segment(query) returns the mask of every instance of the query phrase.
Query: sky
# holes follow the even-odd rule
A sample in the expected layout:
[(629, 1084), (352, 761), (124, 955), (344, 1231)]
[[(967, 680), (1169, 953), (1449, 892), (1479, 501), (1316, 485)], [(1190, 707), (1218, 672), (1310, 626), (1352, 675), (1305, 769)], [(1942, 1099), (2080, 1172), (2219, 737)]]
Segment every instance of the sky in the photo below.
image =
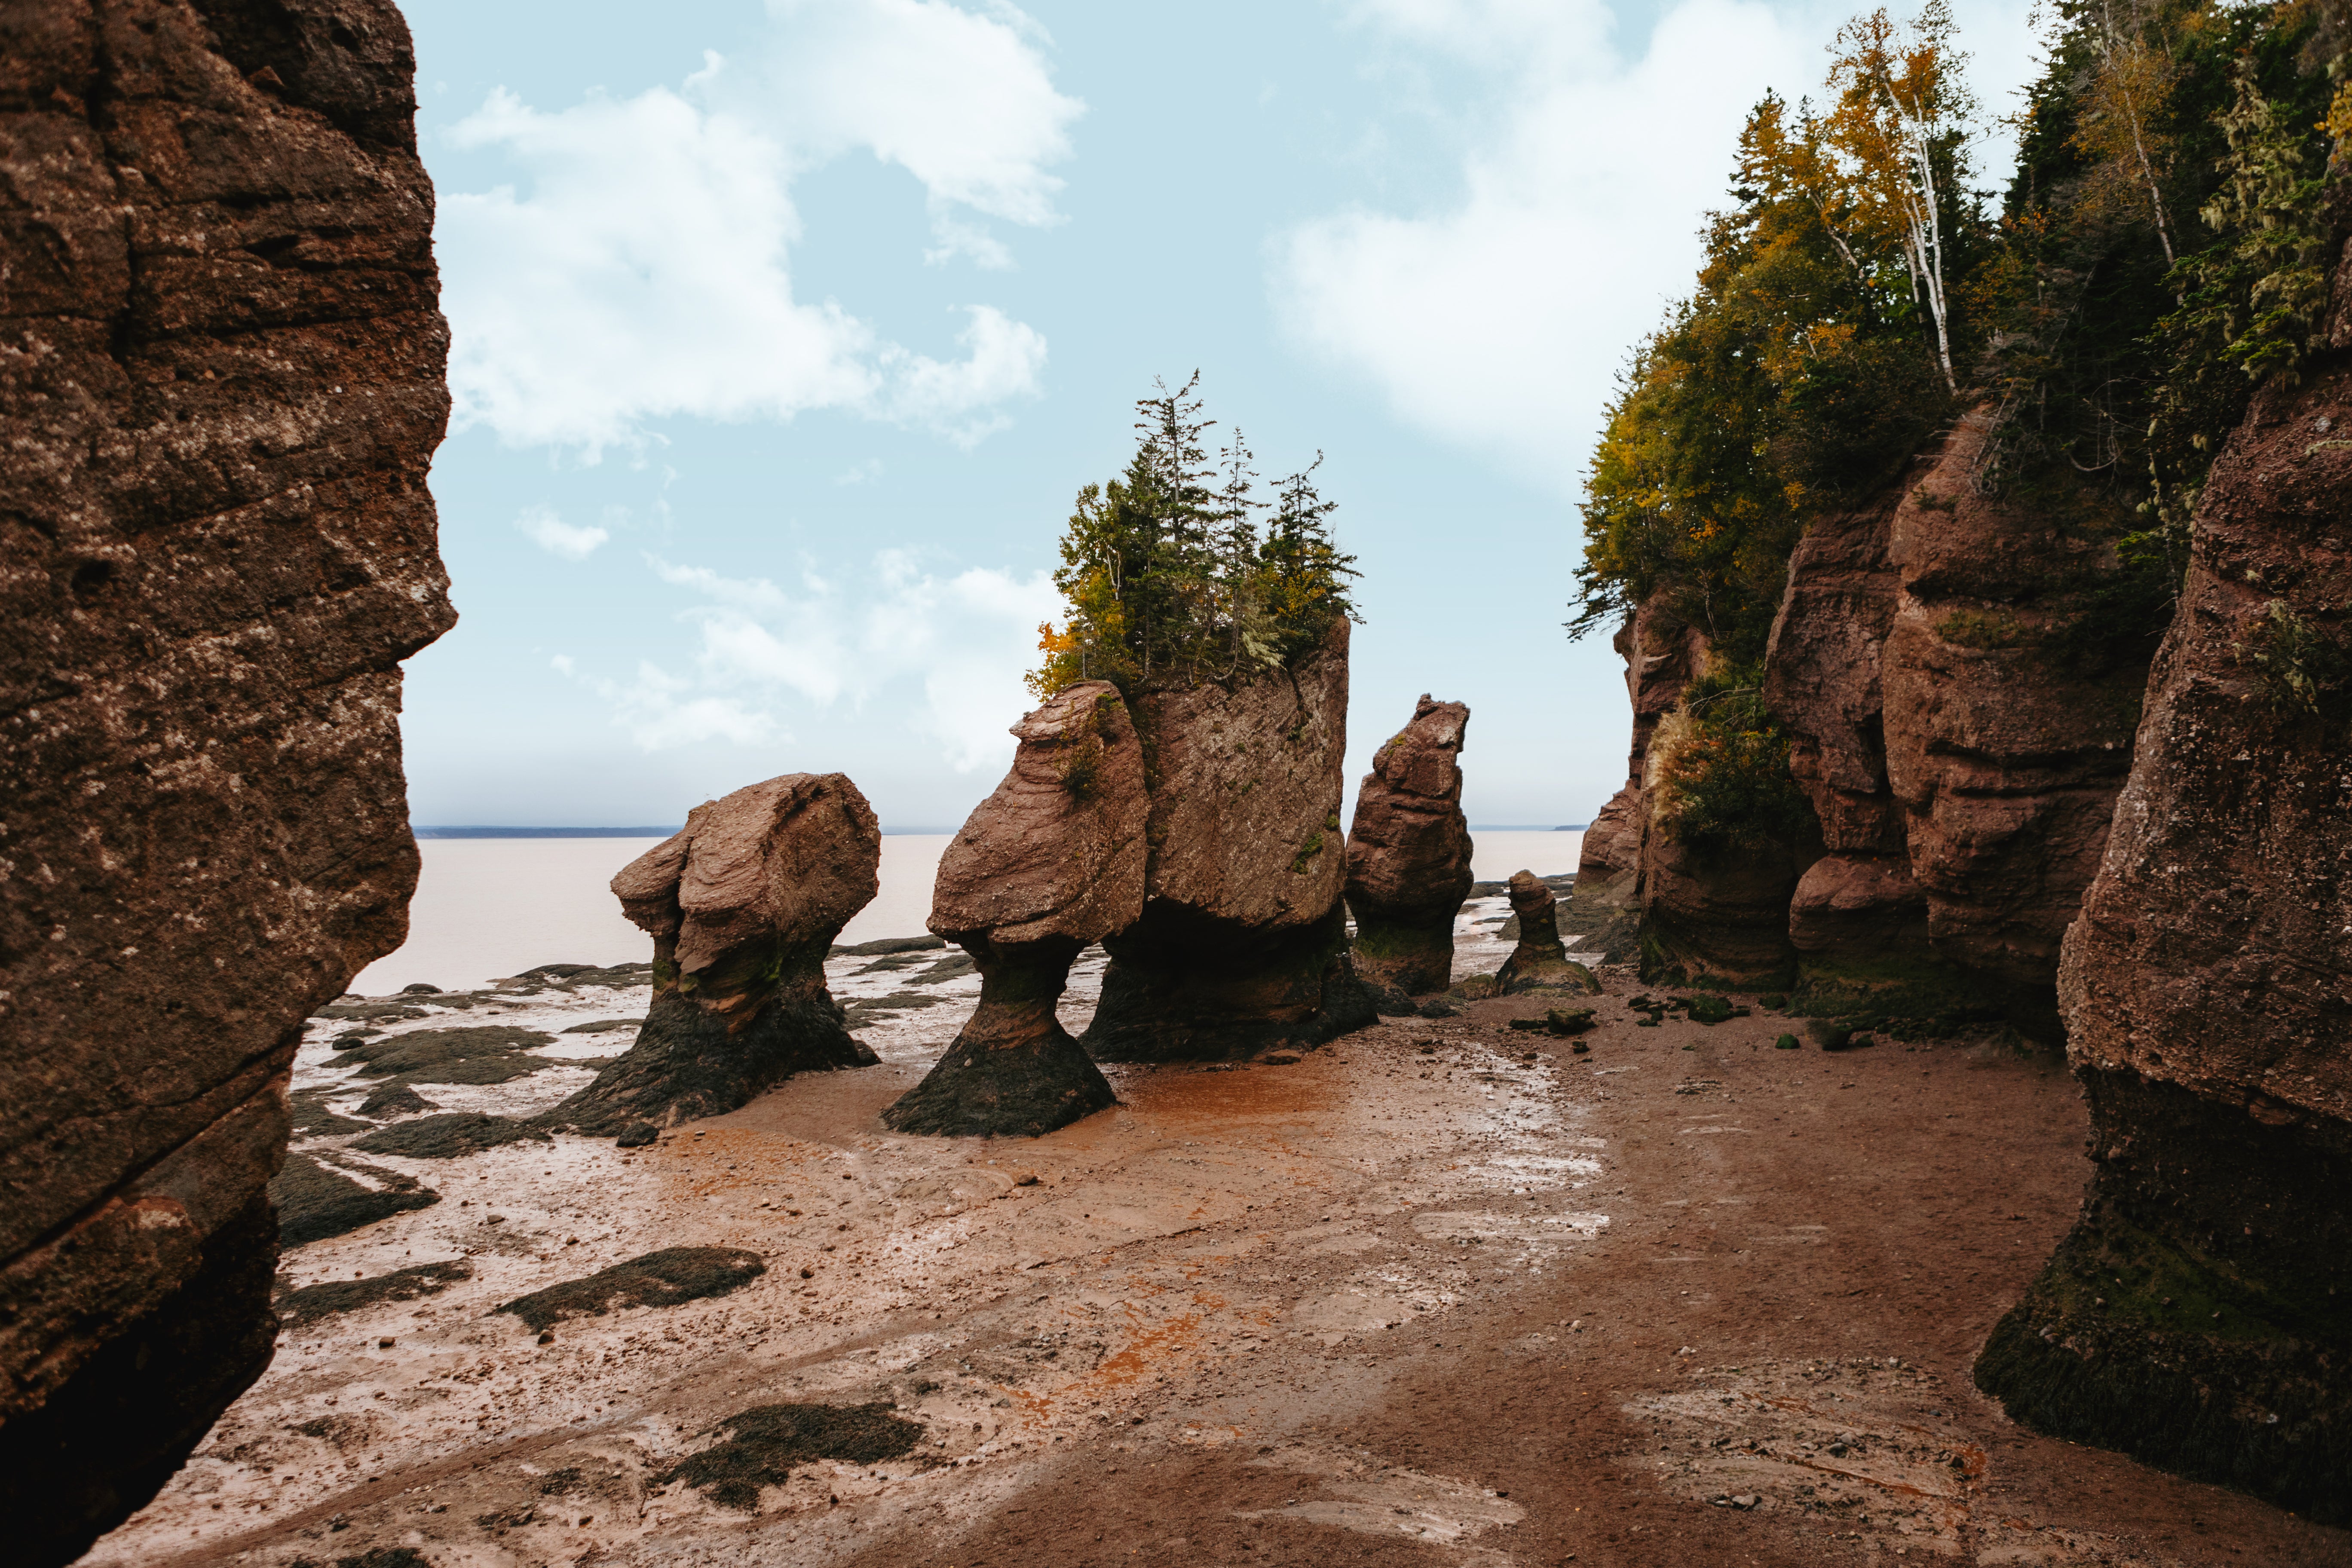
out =
[[(1812, 91), (1848, 5), (1491, 0), (1143, 4), (919, 0), (409, 0), (456, 409), (431, 475), (460, 624), (408, 664), (404, 728), (413, 819), (420, 825), (674, 825), (699, 801), (784, 772), (847, 772), (890, 829), (952, 828), (1003, 775), (1075, 492), (1118, 473), (1133, 448), (1134, 400), (1197, 372), (1219, 438), (1239, 427), (1269, 479), (1314, 462), (1342, 545), (1360, 558), (1348, 778), (1427, 692), (1471, 705), (1464, 804), (1474, 825), (1580, 825), (1622, 783), (1629, 719), (1621, 663), (1603, 636), (1567, 640), (1582, 468), (1627, 356), (1691, 281), (1705, 211), (1723, 203), (1739, 121), (1764, 90)], [(2023, 0), (1956, 5), (1979, 97), (2004, 113), (2034, 58)]]

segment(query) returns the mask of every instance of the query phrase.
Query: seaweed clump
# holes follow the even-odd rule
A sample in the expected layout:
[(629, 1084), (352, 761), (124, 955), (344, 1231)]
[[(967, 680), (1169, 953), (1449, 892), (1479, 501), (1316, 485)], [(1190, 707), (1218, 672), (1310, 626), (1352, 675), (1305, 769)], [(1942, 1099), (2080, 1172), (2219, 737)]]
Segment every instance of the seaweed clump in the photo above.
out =
[(492, 1310), (518, 1316), (534, 1331), (544, 1331), (564, 1318), (606, 1314), (617, 1306), (667, 1307), (729, 1294), (766, 1272), (766, 1264), (757, 1252), (726, 1247), (672, 1247), (639, 1256), (583, 1279), (555, 1285), (499, 1306)]
[(919, 1424), (898, 1416), (887, 1403), (844, 1406), (817, 1404), (777, 1404), (751, 1407), (709, 1429), (726, 1434), (725, 1439), (695, 1454), (653, 1479), (657, 1487), (677, 1479), (703, 1491), (717, 1504), (744, 1511), (756, 1511), (761, 1486), (784, 1484), (796, 1467), (823, 1459), (864, 1466), (903, 1456), (912, 1450), (925, 1430)]
[(368, 1152), (428, 1159), (457, 1158), (511, 1142), (526, 1141), (550, 1142), (549, 1133), (536, 1126), (511, 1119), (476, 1112), (446, 1112), (384, 1127), (358, 1141), (352, 1147)]
[(292, 1327), (325, 1317), (390, 1301), (405, 1301), (438, 1292), (472, 1276), (471, 1264), (460, 1258), (413, 1266), (373, 1278), (331, 1281), (287, 1292), (276, 1301), (281, 1321)]

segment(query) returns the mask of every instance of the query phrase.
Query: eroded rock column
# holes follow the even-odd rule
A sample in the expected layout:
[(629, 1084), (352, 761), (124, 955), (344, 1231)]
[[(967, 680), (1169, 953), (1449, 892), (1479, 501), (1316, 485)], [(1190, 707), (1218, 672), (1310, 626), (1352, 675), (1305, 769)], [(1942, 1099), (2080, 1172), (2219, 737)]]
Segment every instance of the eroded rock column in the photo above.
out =
[(2262, 1495), (2328, 1523), (2352, 1521), (2352, 450), (2332, 436), (2352, 420), (2347, 272), (2337, 271), (2333, 346), (2304, 369), (2301, 391), (2264, 393), (2210, 470), (2180, 605), (2152, 672), (2136, 752), (2082, 916), (2067, 934), (2058, 979), (2070, 1058), (2090, 1102), (2095, 1173), (2080, 1219), (2027, 1297), (1997, 1328), (1977, 1367), (1978, 1383), (2029, 1425)]
[(1064, 690), (1013, 728), (1021, 743), (1008, 776), (969, 818), (940, 860), (929, 928), (969, 952), (982, 975), (982, 1002), (950, 1047), (923, 1081), (883, 1113), (886, 1124), (899, 1131), (960, 1135), (1042, 1134), (1111, 1105), (1115, 1098), (1107, 1079), (1055, 1016), (1071, 963), (1087, 945), (1134, 924), (1143, 910), (1148, 803), (1140, 743), (1115, 686), (1087, 681)]
[(1518, 936), (1516, 949), (1496, 972), (1496, 986), (1506, 994), (1554, 990), (1597, 994), (1601, 988), (1597, 978), (1586, 967), (1569, 959), (1559, 930), (1557, 899), (1549, 886), (1525, 869), (1514, 873), (1507, 882), (1508, 898), (1517, 921)]
[(1356, 921), (1353, 964), (1365, 984), (1416, 994), (1444, 990), (1452, 983), (1454, 922), (1472, 884), (1472, 842), (1460, 802), (1463, 779), (1458, 759), (1465, 742), (1469, 709), (1459, 702), (1437, 702), (1423, 693), (1409, 723), (1381, 748), (1361, 784), (1348, 844), (1345, 897)]
[(835, 937), (878, 891), (879, 826), (864, 796), (845, 775), (795, 773), (751, 785), (694, 808), (681, 831), (622, 869), (611, 885), (629, 918), (655, 937), (655, 998), (635, 1043), (587, 1088), (540, 1119), (551, 1125), (597, 1133), (620, 1131), (632, 1123), (667, 1124), (726, 1112), (799, 1071), (873, 1065), (875, 1056), (847, 1033), (822, 969)]
[(1081, 1042), (1097, 1060), (1228, 1060), (1282, 1047), (1310, 1047), (1375, 1021), (1370, 1000), (1349, 963), (1341, 894), (1347, 870), (1340, 826), (1349, 626), (1339, 619), (1319, 646), (1293, 666), (1245, 680), (1143, 694), (1131, 707), (1144, 743), (1150, 792), (1145, 907), (1138, 921), (1103, 942), (1111, 956), (1096, 1016)]
[(415, 153), (410, 36), (396, 8), (372, 0), (173, 5), (16, 0), (0, 12), (0, 163), (10, 216), (0, 236), (0, 1508), (12, 1563), (62, 1563), (149, 1499), (272, 1353), (277, 1225), (264, 1193), (289, 1136), (284, 1089), (304, 1018), (401, 941), (416, 868), (399, 753), (400, 661), (452, 625), (425, 473), (447, 417), (430, 185)]

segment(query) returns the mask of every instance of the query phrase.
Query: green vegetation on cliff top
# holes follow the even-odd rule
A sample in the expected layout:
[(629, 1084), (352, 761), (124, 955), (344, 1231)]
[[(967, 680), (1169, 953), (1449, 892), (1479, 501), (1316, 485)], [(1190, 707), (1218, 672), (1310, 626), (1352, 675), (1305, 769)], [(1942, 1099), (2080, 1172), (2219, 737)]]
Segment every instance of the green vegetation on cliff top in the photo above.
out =
[[(1711, 216), (1695, 291), (1634, 353), (1590, 468), (1573, 637), (1651, 604), (1706, 633), (1726, 691), (1755, 689), (1791, 551), (1812, 520), (1864, 502), (1965, 410), (1982, 409), (1990, 433), (1972, 488), (2029, 506), (2056, 530), (2108, 542), (2111, 565), (2098, 582), (2019, 585), (2069, 591), (2083, 624), (2051, 652), (2071, 660), (2148, 643), (2162, 628), (2187, 561), (2187, 526), (2207, 468), (2263, 378), (2294, 375), (2324, 298), (2328, 159), (2352, 123), (2352, 86), (2336, 89), (2352, 21), (2309, 0), (2239, 6), (2216, 0), (2063, 0), (2045, 9), (2047, 64), (2019, 120), (2019, 162), (1996, 215), (1967, 158), (1981, 113), (1960, 83), (1960, 41), (1941, 0), (1905, 25), (1874, 11), (1840, 31), (1820, 105), (1769, 96), (1752, 110), (1737, 147), (1731, 207)], [(1727, 841), (1786, 834), (1785, 742), (1759, 700), (1687, 706), (1666, 778), (1681, 836)], [(1998, 632), (1990, 619), (1954, 629), (1964, 641)]]

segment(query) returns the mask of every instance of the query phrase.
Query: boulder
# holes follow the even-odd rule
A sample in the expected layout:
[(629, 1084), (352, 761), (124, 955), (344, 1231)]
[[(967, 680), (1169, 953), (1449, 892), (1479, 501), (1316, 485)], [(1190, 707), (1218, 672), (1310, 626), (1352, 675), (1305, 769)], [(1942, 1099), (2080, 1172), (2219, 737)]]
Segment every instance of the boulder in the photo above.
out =
[(2064, 944), (2058, 979), (2070, 1062), (2089, 1102), (2094, 1176), (2079, 1219), (2026, 1298), (1998, 1324), (1977, 1366), (1977, 1382), (2021, 1421), (2074, 1441), (2124, 1449), (2147, 1463), (2253, 1492), (2326, 1524), (2352, 1523), (2352, 827), (2345, 771), (2352, 700), (2352, 452), (2331, 434), (2352, 425), (2352, 259), (2336, 270), (2329, 336), (2293, 389), (2264, 390), (2213, 465), (2193, 527), (2190, 569), (2147, 686), (2146, 715), (2097, 873)]
[(1599, 994), (1601, 985), (1591, 971), (1569, 959), (1558, 929), (1556, 897), (1549, 886), (1528, 871), (1521, 870), (1510, 877), (1508, 894), (1517, 924), (1517, 945), (1495, 975), (1497, 991), (1505, 994), (1557, 990)]
[(1457, 758), (1465, 744), (1469, 709), (1459, 702), (1440, 703), (1423, 694), (1411, 721), (1381, 748), (1361, 784), (1347, 847), (1346, 900), (1356, 921), (1353, 964), (1366, 984), (1417, 994), (1441, 991), (1452, 982), (1454, 918), (1472, 885), (1472, 842), (1460, 802), (1462, 775)]
[(1115, 1103), (1108, 1082), (1055, 1016), (1071, 963), (1085, 947), (1136, 922), (1143, 909), (1148, 808), (1141, 747), (1122, 698), (1108, 682), (1090, 681), (1064, 689), (1012, 729), (1020, 744), (1006, 779), (969, 817), (940, 859), (929, 925), (971, 955), (982, 978), (980, 1005), (926, 1079), (883, 1113), (884, 1123), (902, 1132), (955, 1135), (1043, 1134)]
[(822, 969), (835, 935), (878, 890), (879, 826), (864, 796), (845, 775), (794, 773), (751, 785), (694, 808), (682, 830), (623, 868), (610, 884), (625, 914), (655, 938), (653, 1001), (634, 1045), (585, 1089), (539, 1119), (545, 1126), (615, 1135), (634, 1122), (665, 1125), (730, 1111), (798, 1071), (873, 1065), (874, 1054), (848, 1034)]
[(1144, 744), (1150, 800), (1144, 910), (1133, 926), (1103, 941), (1111, 957), (1097, 1013), (1081, 1043), (1097, 1060), (1230, 1060), (1280, 1047), (1312, 1047), (1376, 1019), (1349, 960), (1341, 897), (1347, 869), (1339, 821), (1348, 683), (1349, 624), (1342, 618), (1295, 666), (1224, 682), (1141, 693), (1129, 706)]
[(410, 34), (390, 0), (208, 0), (199, 7), (87, 0), (14, 0), (1, 11), (0, 148), (9, 213), (0, 237), (0, 780), (12, 873), (0, 880), (0, 1503), (16, 1563), (63, 1563), (147, 1500), (272, 1355), (278, 1225), (266, 1194), (289, 1135), (288, 1079), (304, 1019), (402, 940), (417, 868), (400, 763), (400, 662), (453, 625), (426, 474), (449, 410), (432, 235), (433, 190), (415, 150)]

